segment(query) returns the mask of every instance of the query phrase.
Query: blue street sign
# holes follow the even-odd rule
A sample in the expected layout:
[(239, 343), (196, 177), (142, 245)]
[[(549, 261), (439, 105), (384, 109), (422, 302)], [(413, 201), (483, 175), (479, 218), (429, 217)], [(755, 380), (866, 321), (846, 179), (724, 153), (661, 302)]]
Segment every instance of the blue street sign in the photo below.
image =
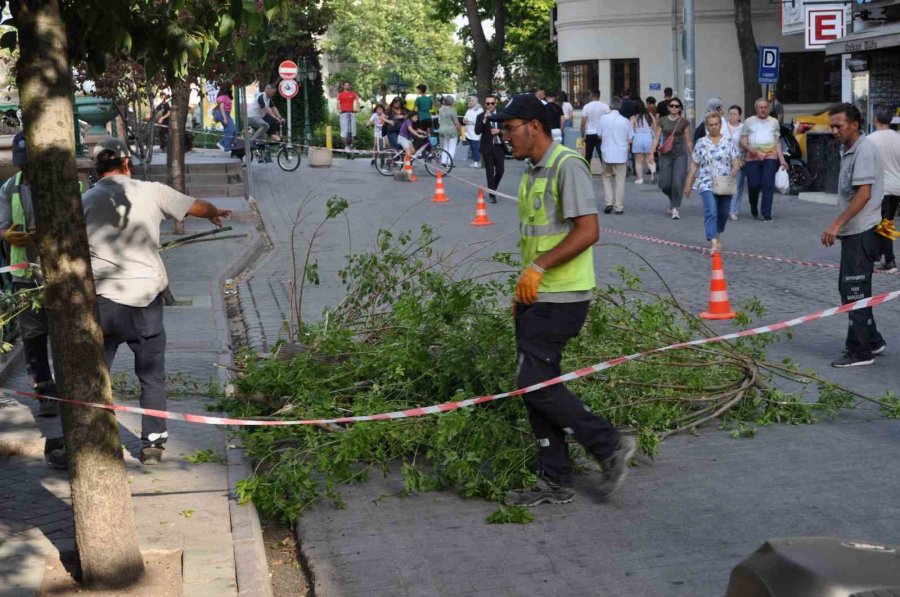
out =
[(779, 53), (780, 51), (778, 46), (759, 46), (759, 65), (758, 82), (761, 84), (776, 84), (779, 76)]

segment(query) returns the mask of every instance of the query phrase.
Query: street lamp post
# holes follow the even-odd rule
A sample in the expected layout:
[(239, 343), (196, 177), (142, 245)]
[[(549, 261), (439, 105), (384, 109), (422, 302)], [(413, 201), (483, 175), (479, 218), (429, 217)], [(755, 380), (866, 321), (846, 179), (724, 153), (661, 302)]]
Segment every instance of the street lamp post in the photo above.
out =
[(312, 134), (309, 117), (309, 105), (310, 99), (308, 82), (314, 81), (317, 76), (317, 72), (314, 66), (310, 64), (307, 58), (302, 58), (298, 70), (297, 76), (302, 78), (304, 101), (304, 136), (307, 146), (311, 145), (312, 139)]

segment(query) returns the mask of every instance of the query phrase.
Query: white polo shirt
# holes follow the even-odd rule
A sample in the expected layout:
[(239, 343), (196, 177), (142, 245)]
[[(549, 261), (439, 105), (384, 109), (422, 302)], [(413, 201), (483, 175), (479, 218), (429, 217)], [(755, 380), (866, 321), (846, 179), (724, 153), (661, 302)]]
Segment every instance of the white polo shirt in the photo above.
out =
[(598, 100), (590, 102), (583, 107), (582, 112), (582, 118), (586, 120), (585, 135), (599, 134), (599, 130), (600, 118), (610, 112), (609, 106), (605, 103)]
[(620, 114), (618, 110), (613, 110), (608, 114), (601, 116), (599, 123), (599, 134), (601, 138), (601, 150), (602, 162), (610, 164), (625, 164), (628, 160), (629, 143), (634, 138), (634, 131), (629, 120)]

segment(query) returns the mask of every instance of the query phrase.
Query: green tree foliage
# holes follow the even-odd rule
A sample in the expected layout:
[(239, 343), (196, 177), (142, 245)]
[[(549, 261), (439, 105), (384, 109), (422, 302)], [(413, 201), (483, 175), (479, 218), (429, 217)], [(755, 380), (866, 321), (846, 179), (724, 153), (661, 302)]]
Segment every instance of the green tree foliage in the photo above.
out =
[(509, 92), (531, 91), (540, 86), (550, 90), (558, 90), (560, 86), (560, 69), (558, 61), (558, 48), (556, 43), (549, 40), (551, 10), (556, 0), (508, 0), (506, 4), (508, 15), (506, 30), (506, 42), (501, 62), (505, 74), (504, 81)]
[(455, 29), (450, 19), (439, 18), (432, 4), (418, 0), (400, 0), (388, 5), (378, 0), (335, 0), (334, 7), (336, 16), (323, 47), (341, 67), (330, 77), (330, 86), (335, 87), (344, 79), (351, 81), (358, 94), (364, 98), (381, 95), (380, 86), (388, 82), (391, 74), (396, 72), (412, 86), (423, 83), (433, 92), (451, 92), (457, 89), (462, 72), (463, 47), (455, 38)]

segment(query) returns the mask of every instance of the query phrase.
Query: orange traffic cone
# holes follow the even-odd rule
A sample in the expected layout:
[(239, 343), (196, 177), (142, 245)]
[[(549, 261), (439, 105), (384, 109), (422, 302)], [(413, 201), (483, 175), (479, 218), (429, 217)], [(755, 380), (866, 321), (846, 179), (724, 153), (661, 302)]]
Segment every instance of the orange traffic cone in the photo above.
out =
[(469, 225), (478, 227), (483, 226), (490, 226), (494, 224), (488, 217), (486, 206), (484, 198), (483, 188), (479, 188), (478, 197), (477, 196), (476, 214), (475, 218)]
[(721, 320), (734, 318), (736, 315), (731, 309), (727, 291), (727, 287), (721, 258), (719, 252), (713, 252), (713, 259), (712, 272), (710, 284), (710, 294), (708, 306), (708, 310), (700, 314), (700, 318), (711, 320)]
[(449, 202), (449, 200), (446, 195), (441, 171), (439, 169), (436, 176), (436, 187), (434, 196), (432, 202), (438, 203)]
[(414, 173), (412, 169), (411, 163), (408, 155), (405, 155), (404, 162), (404, 171), (407, 172), (408, 180), (411, 182), (417, 182), (417, 178)]

